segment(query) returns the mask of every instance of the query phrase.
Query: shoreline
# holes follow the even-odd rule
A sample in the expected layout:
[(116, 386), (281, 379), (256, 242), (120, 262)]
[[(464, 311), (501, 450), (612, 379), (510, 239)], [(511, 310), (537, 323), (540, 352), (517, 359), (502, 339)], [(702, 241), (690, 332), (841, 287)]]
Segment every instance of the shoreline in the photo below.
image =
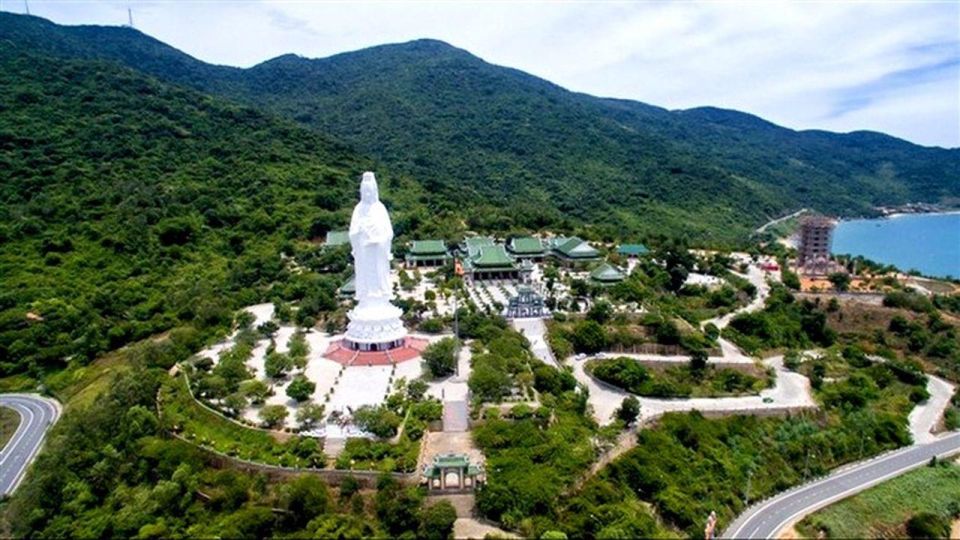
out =
[(890, 218), (890, 219), (902, 217), (906, 216), (923, 215), (949, 215), (960, 214), (960, 209), (955, 209), (951, 210), (947, 210), (934, 212), (897, 212), (885, 215), (878, 219)]
[(951, 209), (947, 210), (943, 210), (930, 212), (892, 212), (888, 214), (883, 214), (873, 217), (867, 217), (863, 216), (859, 217), (838, 217), (837, 222), (865, 221), (874, 220), (894, 219), (909, 216), (925, 216), (948, 215), (960, 214), (960, 209)]

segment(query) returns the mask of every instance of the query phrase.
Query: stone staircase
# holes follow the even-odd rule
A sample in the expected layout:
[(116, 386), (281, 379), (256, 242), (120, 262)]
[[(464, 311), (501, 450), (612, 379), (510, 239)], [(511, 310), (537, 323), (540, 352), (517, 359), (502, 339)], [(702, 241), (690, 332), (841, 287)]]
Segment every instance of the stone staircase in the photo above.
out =
[(324, 448), (324, 453), (327, 457), (336, 459), (345, 448), (346, 438), (342, 437), (329, 437), (325, 439)]
[(444, 432), (464, 432), (468, 430), (469, 426), (469, 414), (468, 405), (466, 400), (454, 400), (450, 401), (444, 401), (442, 421)]

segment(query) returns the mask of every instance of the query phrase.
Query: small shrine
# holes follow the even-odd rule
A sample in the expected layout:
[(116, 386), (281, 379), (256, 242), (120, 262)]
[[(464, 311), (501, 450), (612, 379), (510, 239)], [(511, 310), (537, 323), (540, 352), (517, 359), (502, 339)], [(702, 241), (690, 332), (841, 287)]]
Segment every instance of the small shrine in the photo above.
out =
[(469, 456), (462, 454), (441, 454), (434, 457), (432, 462), (424, 466), (423, 475), (423, 482), (427, 484), (429, 490), (474, 490), (477, 485), (485, 482), (485, 473), (482, 463), (471, 463)]

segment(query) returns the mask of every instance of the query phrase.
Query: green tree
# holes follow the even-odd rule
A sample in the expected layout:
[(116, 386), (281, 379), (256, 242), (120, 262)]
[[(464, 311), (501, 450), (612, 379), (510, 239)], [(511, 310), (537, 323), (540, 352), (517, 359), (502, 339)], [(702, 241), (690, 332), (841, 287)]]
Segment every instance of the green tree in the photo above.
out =
[(299, 402), (303, 402), (311, 397), (316, 388), (316, 384), (312, 382), (303, 375), (296, 375), (286, 388), (286, 393), (289, 397)]
[(271, 378), (276, 379), (284, 377), (293, 366), (291, 358), (286, 354), (281, 353), (274, 351), (270, 351), (266, 356), (264, 365), (264, 369), (267, 376)]
[(302, 474), (292, 481), (284, 484), (280, 491), (280, 507), (288, 512), (283, 517), (285, 526), (291, 529), (298, 529), (304, 527), (311, 519), (328, 511), (330, 503), (330, 497), (326, 484), (317, 476), (310, 474)]
[(406, 391), (407, 398), (413, 401), (421, 401), (429, 387), (427, 383), (421, 379), (413, 379), (407, 384)]
[(587, 313), (587, 318), (596, 322), (602, 325), (609, 321), (609, 320), (613, 314), (613, 306), (609, 302), (602, 300), (597, 300)]
[(621, 405), (615, 412), (616, 417), (628, 426), (634, 422), (639, 417), (641, 410), (640, 402), (635, 396), (627, 396), (622, 401)]
[(706, 350), (702, 349), (693, 350), (690, 357), (689, 366), (692, 374), (696, 377), (702, 376), (708, 365), (708, 355)]
[(257, 379), (251, 379), (243, 382), (239, 386), (239, 391), (245, 396), (250, 399), (251, 403), (258, 405), (262, 404), (267, 398), (273, 394), (272, 389), (264, 381)]
[(353, 415), (353, 421), (359, 428), (380, 438), (387, 438), (395, 435), (402, 419), (393, 411), (383, 405), (376, 406), (368, 405), (357, 408)]
[(468, 380), (468, 386), (473, 394), (484, 401), (497, 401), (508, 394), (513, 385), (508, 374), (486, 363), (482, 363), (474, 367)]
[(456, 339), (448, 337), (431, 344), (423, 351), (422, 356), (428, 370), (434, 378), (444, 377), (454, 373), (456, 365), (456, 360), (455, 355), (457, 344)]
[(452, 537), (454, 523), (457, 518), (456, 511), (450, 501), (442, 500), (423, 509), (417, 537), (432, 540), (445, 540)]
[(606, 335), (602, 326), (593, 320), (585, 320), (577, 323), (574, 328), (571, 337), (571, 341), (574, 348), (577, 352), (588, 353), (595, 353), (604, 349), (606, 345)]
[(842, 292), (847, 291), (852, 280), (851, 276), (845, 272), (835, 272), (828, 275), (828, 279), (836, 290)]
[(311, 402), (299, 404), (296, 416), (297, 421), (301, 428), (310, 429), (324, 419), (325, 408), (323, 405)]
[(259, 415), (264, 425), (267, 427), (273, 428), (282, 427), (288, 415), (288, 411), (286, 407), (282, 405), (265, 405), (260, 411)]

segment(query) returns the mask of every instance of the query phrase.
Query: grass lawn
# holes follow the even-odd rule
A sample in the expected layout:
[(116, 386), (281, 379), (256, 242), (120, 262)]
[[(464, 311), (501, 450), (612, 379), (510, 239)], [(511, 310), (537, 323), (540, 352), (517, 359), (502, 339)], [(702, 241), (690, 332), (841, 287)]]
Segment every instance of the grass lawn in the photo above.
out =
[(247, 460), (275, 465), (294, 466), (323, 466), (319, 463), (312, 462), (309, 446), (313, 439), (292, 435), (283, 443), (268, 432), (244, 427), (228, 420), (204, 408), (190, 396), (185, 381), (181, 376), (165, 380), (160, 392), (163, 424), (189, 440), (208, 448)]
[(905, 524), (911, 516), (920, 512), (928, 512), (950, 518), (952, 513), (960, 509), (960, 465), (945, 463), (935, 467), (926, 466), (883, 483), (866, 491), (827, 507), (807, 517), (797, 525), (797, 530), (804, 536), (813, 538), (823, 528), (831, 538), (898, 538), (907, 537)]
[(4, 407), (0, 407), (0, 448), (1, 450), (12, 437), (19, 424), (21, 419), (19, 414), (12, 409)]

